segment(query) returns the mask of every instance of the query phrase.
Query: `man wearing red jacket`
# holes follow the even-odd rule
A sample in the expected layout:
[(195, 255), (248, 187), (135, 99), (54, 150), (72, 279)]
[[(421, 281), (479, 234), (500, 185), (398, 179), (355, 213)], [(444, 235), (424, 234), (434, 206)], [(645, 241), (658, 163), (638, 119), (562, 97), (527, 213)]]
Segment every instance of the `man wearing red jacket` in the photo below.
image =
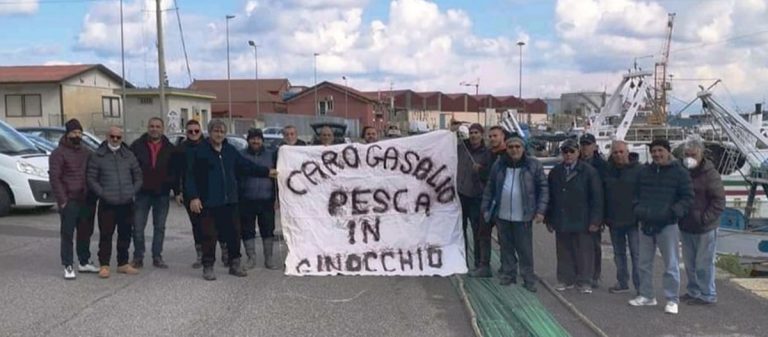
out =
[(83, 129), (78, 119), (71, 119), (65, 124), (66, 134), (60, 139), (58, 148), (54, 150), (49, 159), (50, 181), (59, 209), (61, 224), (61, 259), (65, 269), (64, 274), (65, 279), (75, 279), (76, 275), (73, 266), (73, 236), (77, 229), (77, 253), (79, 261), (78, 272), (88, 272), (95, 273), (100, 270), (90, 261), (90, 239), (94, 229), (95, 199), (91, 194), (89, 197), (86, 181), (86, 169), (90, 150), (81, 145), (82, 133)]

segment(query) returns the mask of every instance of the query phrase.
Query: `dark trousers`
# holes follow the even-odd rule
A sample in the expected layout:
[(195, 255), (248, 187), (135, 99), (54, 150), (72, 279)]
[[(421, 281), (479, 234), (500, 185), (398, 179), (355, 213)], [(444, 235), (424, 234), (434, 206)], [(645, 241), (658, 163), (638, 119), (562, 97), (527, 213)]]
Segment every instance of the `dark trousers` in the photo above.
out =
[(479, 267), (490, 267), (490, 262), (491, 253), (492, 245), (491, 247), (492, 230), (494, 226), (494, 222), (488, 222), (482, 221), (478, 229), (476, 239), (475, 238), (476, 247), (475, 248), (478, 252), (476, 265)]
[(474, 259), (474, 263), (475, 267), (479, 267), (480, 255), (480, 250), (478, 248), (479, 229), (482, 221), (481, 208), (482, 197), (468, 197), (460, 194), (460, 201), (462, 209), (462, 220), (465, 243), (465, 251), (469, 252), (469, 243), (466, 235), (469, 221), (471, 225), (473, 241)]
[(111, 260), (112, 242), (112, 238), (116, 228), (117, 230), (117, 265), (120, 266), (127, 264), (129, 259), (129, 250), (133, 229), (134, 217), (133, 210), (134, 206), (132, 203), (121, 205), (110, 205), (100, 200), (98, 208), (98, 218), (100, 234), (99, 246), (99, 250), (98, 254), (100, 265), (104, 266), (108, 266)]
[(497, 228), (499, 235), (501, 262), (500, 278), (509, 278), (516, 279), (519, 264), (520, 273), (525, 284), (533, 284), (537, 281), (533, 268), (534, 267), (532, 245), (532, 226), (531, 222), (513, 222), (497, 219)]
[(602, 231), (598, 231), (592, 234), (593, 239), (594, 255), (593, 278), (592, 276), (593, 284), (597, 285), (600, 279), (601, 275), (602, 250), (601, 242), (602, 238)]
[(202, 247), (203, 253), (202, 262), (204, 266), (213, 266), (215, 259), (215, 253), (217, 236), (223, 242), (227, 243), (229, 260), (241, 258), (240, 249), (240, 225), (237, 218), (238, 212), (238, 208), (236, 204), (232, 204), (216, 207), (203, 208), (201, 216)]
[(63, 266), (73, 265), (73, 238), (75, 234), (75, 230), (77, 231), (76, 242), (76, 249), (79, 262), (82, 265), (88, 263), (91, 257), (90, 250), (90, 240), (94, 230), (94, 222), (96, 199), (89, 199), (84, 201), (73, 200), (69, 200), (64, 208), (60, 210), (61, 227), (60, 225), (61, 242), (60, 253)]
[(248, 240), (256, 238), (256, 222), (258, 222), (259, 233), (262, 238), (269, 238), (274, 237), (275, 221), (275, 217), (274, 200), (242, 200), (239, 207), (240, 213), (240, 223), (242, 230), (242, 240)]
[(197, 245), (202, 245), (202, 237), (203, 237), (201, 229), (201, 215), (193, 213), (190, 208), (190, 204), (188, 200), (184, 200), (184, 206), (188, 215), (191, 225), (193, 234), (194, 244)]
[(639, 260), (639, 229), (635, 226), (627, 226), (629, 227), (611, 228), (610, 231), (614, 254), (614, 261), (616, 266), (617, 276), (617, 280), (620, 286), (624, 287), (628, 287), (628, 283), (630, 275), (628, 266), (627, 249), (628, 247), (631, 260), (631, 278), (634, 289), (639, 290), (638, 262)]
[(558, 282), (568, 285), (591, 286), (594, 274), (594, 237), (592, 233), (584, 232), (563, 232), (557, 231), (556, 236), (557, 274)]
[(164, 241), (166, 221), (169, 209), (169, 203), (170, 197), (168, 193), (155, 194), (153, 193), (141, 192), (136, 195), (134, 217), (135, 217), (133, 238), (134, 246), (134, 259), (139, 260), (143, 259), (145, 251), (145, 229), (148, 221), (150, 209), (152, 213), (153, 236), (152, 245), (152, 256), (155, 258), (161, 257)]

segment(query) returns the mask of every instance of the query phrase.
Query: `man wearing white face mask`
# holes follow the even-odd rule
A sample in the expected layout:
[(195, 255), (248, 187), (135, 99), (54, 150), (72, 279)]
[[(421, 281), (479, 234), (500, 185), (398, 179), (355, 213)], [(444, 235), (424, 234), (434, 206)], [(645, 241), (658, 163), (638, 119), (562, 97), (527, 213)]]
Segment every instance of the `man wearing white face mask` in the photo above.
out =
[(725, 193), (721, 177), (711, 161), (704, 157), (704, 147), (701, 140), (695, 138), (687, 141), (684, 147), (685, 157), (683, 161), (685, 166), (689, 169), (694, 191), (694, 199), (693, 204), (686, 216), (680, 220), (680, 226), (683, 257), (688, 282), (686, 287), (687, 293), (679, 299), (690, 305), (710, 305), (716, 303), (717, 299), (715, 283), (715, 254), (717, 230), (720, 216), (725, 206)]

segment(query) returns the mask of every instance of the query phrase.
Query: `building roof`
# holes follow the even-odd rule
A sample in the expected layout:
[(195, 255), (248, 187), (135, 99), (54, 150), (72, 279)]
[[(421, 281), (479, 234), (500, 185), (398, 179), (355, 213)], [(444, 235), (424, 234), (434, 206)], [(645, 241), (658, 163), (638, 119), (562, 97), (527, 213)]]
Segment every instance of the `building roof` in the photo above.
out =
[[(212, 93), (188, 89), (176, 88), (165, 88), (165, 96), (175, 96), (197, 98), (205, 99), (214, 100), (216, 99), (216, 95)], [(125, 91), (125, 96), (159, 96), (159, 88), (132, 88)], [(114, 93), (120, 94), (122, 91), (122, 89), (116, 89)]]
[[(288, 79), (234, 79), (230, 81), (231, 83), (231, 101), (236, 102), (256, 102), (256, 92), (258, 91), (259, 95), (258, 97), (260, 102), (282, 102), (283, 100), (280, 94), (290, 88), (290, 83)], [(219, 101), (227, 101), (228, 97), (228, 89), (227, 80), (194, 80), (188, 89), (213, 93)]]
[(356, 98), (365, 102), (374, 103), (376, 102), (376, 99), (371, 97), (365, 93), (359, 91), (350, 87), (342, 85), (327, 81), (324, 81), (314, 86), (306, 89), (284, 100), (287, 102), (291, 101), (303, 96), (314, 93), (315, 87), (319, 88), (324, 87), (328, 87), (337, 91), (341, 93), (346, 93), (351, 97)]
[[(118, 82), (122, 82), (122, 78), (105, 66), (100, 64), (82, 64), (80, 65), (42, 65), (20, 66), (0, 66), (0, 83), (6, 84), (11, 83), (15, 84), (28, 83), (58, 83), (91, 70), (96, 69), (102, 72), (109, 77)], [(126, 81), (126, 88), (134, 88), (132, 84)]]

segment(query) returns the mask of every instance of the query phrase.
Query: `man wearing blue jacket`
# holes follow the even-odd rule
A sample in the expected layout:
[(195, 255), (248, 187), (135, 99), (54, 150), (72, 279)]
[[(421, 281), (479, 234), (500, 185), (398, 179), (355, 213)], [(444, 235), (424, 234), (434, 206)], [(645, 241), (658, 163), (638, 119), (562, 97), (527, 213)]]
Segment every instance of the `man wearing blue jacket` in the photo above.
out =
[(238, 188), (237, 175), (249, 175), (263, 177), (276, 176), (276, 170), (257, 165), (241, 155), (235, 147), (226, 142), (227, 125), (221, 120), (213, 120), (208, 125), (209, 137), (193, 150), (187, 153), (187, 176), (185, 194), (190, 200), (190, 208), (193, 213), (201, 215), (201, 228), (203, 236), (203, 277), (207, 280), (216, 280), (213, 265), (215, 261), (215, 247), (217, 234), (228, 244), (230, 261), (229, 274), (241, 277), (248, 275), (240, 266), (240, 228), (237, 220)]

